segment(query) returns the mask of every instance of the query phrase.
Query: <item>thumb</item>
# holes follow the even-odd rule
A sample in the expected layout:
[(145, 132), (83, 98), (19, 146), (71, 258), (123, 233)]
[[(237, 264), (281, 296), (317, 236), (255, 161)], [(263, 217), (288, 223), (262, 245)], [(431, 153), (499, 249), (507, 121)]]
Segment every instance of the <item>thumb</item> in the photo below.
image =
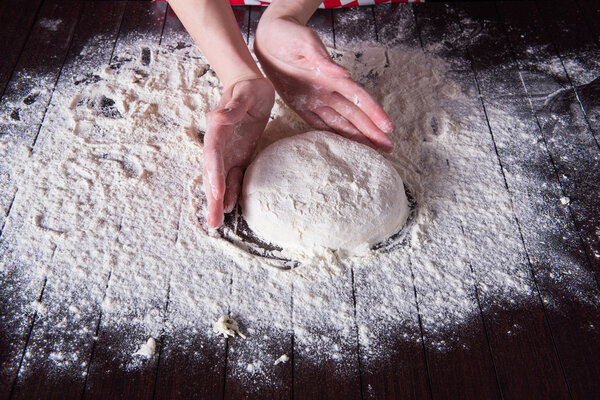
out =
[(219, 106), (213, 113), (212, 118), (214, 122), (220, 125), (234, 125), (238, 123), (243, 119), (250, 107), (252, 102), (252, 96), (241, 91), (237, 91), (235, 86), (230, 100), (225, 102), (224, 106)]

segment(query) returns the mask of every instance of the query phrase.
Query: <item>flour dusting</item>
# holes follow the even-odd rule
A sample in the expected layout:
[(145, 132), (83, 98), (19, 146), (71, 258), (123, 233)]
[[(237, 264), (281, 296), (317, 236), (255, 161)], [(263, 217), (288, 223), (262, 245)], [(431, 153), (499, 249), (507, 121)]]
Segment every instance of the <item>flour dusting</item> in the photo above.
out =
[[(153, 356), (157, 339), (195, 335), (216, 346), (223, 342), (211, 331), (218, 318), (216, 332), (228, 337), (240, 331), (231, 314), (242, 326), (249, 339), (228, 341), (232, 374), (240, 377), (263, 376), (261, 383), (268, 383), (275, 364), (289, 360), (285, 353), (317, 363), (335, 359), (341, 375), (353, 367), (347, 361), (360, 345), (362, 358), (372, 361), (391, 356), (397, 342), (421, 343), (422, 337), (417, 318), (421, 317), (424, 337), (440, 352), (455, 346), (454, 335), (479, 316), (477, 295), (491, 303), (513, 308), (537, 301), (521, 239), (515, 228), (513, 205), (503, 182), (487, 129), (479, 115), (479, 100), (472, 91), (447, 78), (443, 62), (412, 48), (371, 48), (331, 50), (334, 59), (350, 69), (386, 108), (396, 128), (392, 136), (397, 149), (387, 158), (402, 171), (402, 180), (413, 189), (415, 220), (402, 246), (382, 256), (355, 260), (344, 265), (314, 268), (308, 264), (287, 272), (271, 267), (223, 240), (206, 235), (201, 223), (204, 213), (201, 188), (202, 142), (206, 127), (204, 116), (219, 100), (221, 88), (213, 70), (198, 52), (189, 47), (155, 46), (135, 41), (111, 65), (79, 72), (56, 90), (35, 144), (11, 134), (26, 127), (26, 108), (16, 102), (4, 104), (1, 110), (0, 177), (18, 188), (15, 195), (2, 194), (3, 211), (0, 262), (2, 285), (16, 325), (35, 316), (37, 327), (49, 337), (57, 337), (49, 354), (25, 354), (22, 373), (40, 357), (49, 357), (58, 368), (85, 375), (99, 315), (103, 324), (125, 332), (122, 349), (114, 349), (128, 369), (137, 366), (135, 358)], [(260, 147), (281, 138), (311, 129), (278, 99)], [(589, 271), (563, 269), (557, 264), (553, 279), (564, 282), (562, 295), (576, 298), (579, 289), (589, 281)], [(508, 126), (520, 126), (510, 109), (497, 109)], [(19, 120), (13, 113), (20, 108)]]

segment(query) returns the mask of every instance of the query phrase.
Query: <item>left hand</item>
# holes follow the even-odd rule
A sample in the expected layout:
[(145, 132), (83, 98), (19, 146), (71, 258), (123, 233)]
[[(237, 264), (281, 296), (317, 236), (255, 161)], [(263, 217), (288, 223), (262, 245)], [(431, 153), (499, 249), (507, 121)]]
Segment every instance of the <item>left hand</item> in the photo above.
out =
[(288, 105), (314, 128), (333, 131), (353, 140), (387, 151), (393, 150), (394, 144), (386, 134), (392, 131), (393, 127), (389, 117), (365, 89), (351, 79), (349, 71), (333, 62), (317, 34), (291, 17), (262, 18), (258, 26), (254, 46), (255, 52), (263, 68), (280, 95)]
[(207, 224), (215, 229), (223, 224), (223, 214), (233, 210), (239, 193), (244, 169), (250, 162), (258, 141), (266, 126), (274, 101), (274, 88), (267, 78), (256, 78), (242, 81), (235, 83), (226, 89), (217, 107), (207, 115), (207, 128), (204, 140), (204, 164), (203, 181), (208, 205)]

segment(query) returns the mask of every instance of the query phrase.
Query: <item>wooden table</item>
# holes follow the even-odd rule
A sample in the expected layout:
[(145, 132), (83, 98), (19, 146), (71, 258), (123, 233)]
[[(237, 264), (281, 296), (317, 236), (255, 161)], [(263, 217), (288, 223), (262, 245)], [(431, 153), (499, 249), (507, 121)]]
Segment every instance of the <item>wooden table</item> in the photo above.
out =
[[(480, 96), (482, 121), (494, 144), (493, 160), (513, 201), (515, 230), (520, 236), (539, 302), (531, 307), (507, 310), (478, 295), (480, 317), (459, 335), (462, 345), (445, 352), (436, 351), (419, 308), (419, 287), (415, 285), (415, 326), (422, 339), (415, 344), (397, 340), (392, 360), (370, 363), (356, 343), (356, 372), (342, 381), (334, 375), (335, 363), (313, 364), (293, 355), (294, 337), (288, 337), (292, 360), (279, 370), (276, 381), (284, 383), (247, 396), (247, 387), (231, 378), (231, 355), (227, 342), (209, 347), (189, 337), (187, 350), (168, 337), (162, 338), (156, 357), (138, 369), (124, 370), (110, 349), (120, 345), (119, 333), (104, 328), (100, 312), (88, 323), (95, 327), (97, 340), (84, 340), (65, 332), (63, 338), (46, 338), (35, 312), (17, 321), (7, 315), (9, 284), (5, 276), (0, 287), (0, 399), (71, 398), (244, 398), (349, 399), (353, 398), (582, 399), (600, 398), (600, 318), (598, 307), (559, 297), (558, 307), (547, 307), (545, 300), (558, 290), (544, 272), (560, 261), (559, 255), (567, 251), (578, 266), (592, 271), (589, 292), (580, 295), (600, 299), (598, 276), (600, 272), (600, 69), (600, 1), (565, 0), (559, 1), (384, 5), (350, 10), (318, 11), (309, 23), (329, 45), (342, 46), (346, 40), (360, 37), (387, 45), (402, 44), (418, 47), (449, 62), (453, 79), (474, 87)], [(60, 0), (0, 0), (0, 84), (1, 102), (17, 99), (38, 83), (21, 72), (32, 70), (52, 78), (38, 98), (23, 97), (23, 105), (34, 105), (37, 123), (19, 134), (34, 147), (55, 87), (60, 84), (66, 62), (82, 65), (100, 60), (106, 64), (118, 56), (120, 39), (134, 31), (157, 43), (165, 42), (183, 29), (167, 3), (99, 1), (75, 2)], [(36, 373), (19, 374), (26, 351), (50, 352), (51, 340), (75, 340), (88, 360), (88, 373), (77, 378), (48, 374), (48, 364), (27, 366)], [(505, 129), (493, 111), (494, 104), (510, 101), (535, 141), (527, 141)], [(262, 8), (235, 8), (236, 17), (247, 42), (252, 39)], [(567, 111), (558, 104), (553, 111), (559, 122), (551, 124), (543, 98), (554, 90), (563, 90), (564, 101), (577, 106)], [(546, 237), (533, 225), (520, 223), (520, 217), (533, 209), (540, 212), (540, 223), (555, 226), (559, 236)], [(0, 208), (0, 233), (4, 228), (17, 187), (3, 187), (4, 196)], [(537, 73), (540, 61), (554, 56), (562, 69), (553, 77)], [(532, 187), (524, 177), (529, 173), (544, 174), (552, 184), (547, 188)], [(95, 61), (80, 52), (87, 41), (96, 40)], [(42, 29), (39, 21), (58, 18), (63, 22), (54, 30)], [(350, 12), (360, 15), (360, 25), (350, 24), (343, 14)], [(558, 209), (556, 198), (570, 197), (569, 207)], [(587, 67), (583, 70), (572, 67), (572, 58)], [(13, 109), (10, 117), (19, 119), (19, 108)], [(592, 82), (583, 78), (590, 73), (596, 77)], [(516, 325), (519, 333), (506, 335)], [(46, 296), (44, 283), (38, 297)]]

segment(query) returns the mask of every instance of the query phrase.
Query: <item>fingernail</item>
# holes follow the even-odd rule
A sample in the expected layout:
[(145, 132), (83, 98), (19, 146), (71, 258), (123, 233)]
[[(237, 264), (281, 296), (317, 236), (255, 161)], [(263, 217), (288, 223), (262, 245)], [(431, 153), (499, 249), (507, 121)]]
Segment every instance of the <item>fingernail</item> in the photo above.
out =
[(212, 188), (211, 186), (211, 191), (212, 195), (215, 200), (219, 198), (219, 194), (217, 188), (213, 186)]
[(216, 219), (210, 217), (207, 219), (207, 223), (209, 227), (214, 228), (219, 228), (223, 223), (223, 215), (221, 215), (220, 218)]
[(227, 113), (231, 111), (232, 111), (232, 109), (228, 107), (221, 110), (223, 111), (220, 112), (224, 113)]
[(385, 137), (384, 141), (383, 139), (384, 144), (390, 151), (394, 149), (395, 145), (395, 143), (390, 139), (391, 138)]

